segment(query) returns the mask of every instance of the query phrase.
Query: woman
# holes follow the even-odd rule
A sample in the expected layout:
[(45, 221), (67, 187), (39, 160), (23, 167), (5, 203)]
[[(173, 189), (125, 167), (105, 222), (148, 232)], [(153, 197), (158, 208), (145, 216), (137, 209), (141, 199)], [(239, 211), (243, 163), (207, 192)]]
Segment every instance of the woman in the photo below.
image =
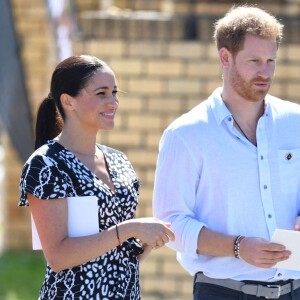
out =
[[(111, 130), (114, 126), (114, 117), (119, 104), (116, 80), (113, 72), (106, 63), (92, 56), (83, 55), (69, 57), (57, 66), (52, 76), (50, 93), (40, 106), (37, 117), (35, 151), (24, 166), (20, 183), (20, 206), (30, 206), (47, 263), (46, 276), (40, 292), (40, 299), (140, 299), (138, 261), (148, 255), (152, 248), (158, 248), (174, 238), (173, 232), (169, 229), (170, 224), (151, 218), (134, 219), (138, 198), (139, 182), (131, 164), (123, 153), (95, 142), (98, 130)], [(81, 196), (96, 196), (98, 200), (98, 213), (99, 233), (81, 237), (68, 237), (68, 206), (67, 197), (79, 197)]]

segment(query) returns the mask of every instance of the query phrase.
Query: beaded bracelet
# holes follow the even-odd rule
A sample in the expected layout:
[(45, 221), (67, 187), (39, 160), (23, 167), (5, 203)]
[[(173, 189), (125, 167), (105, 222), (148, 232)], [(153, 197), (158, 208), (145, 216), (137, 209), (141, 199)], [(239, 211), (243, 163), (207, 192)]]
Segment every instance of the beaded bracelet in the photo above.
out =
[(120, 245), (121, 245), (121, 241), (120, 240), (118, 228), (117, 223), (115, 226), (117, 237), (119, 244)]
[(246, 237), (239, 235), (235, 238), (234, 243), (234, 257), (238, 259), (240, 259), (241, 258), (240, 253), (240, 243), (242, 240), (243, 239)]

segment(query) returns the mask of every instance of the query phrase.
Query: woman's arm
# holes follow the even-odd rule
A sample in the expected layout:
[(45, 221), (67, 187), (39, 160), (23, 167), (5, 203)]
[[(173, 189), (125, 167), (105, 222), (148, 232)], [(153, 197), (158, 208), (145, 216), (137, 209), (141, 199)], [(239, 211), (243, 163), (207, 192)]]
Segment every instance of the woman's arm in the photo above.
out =
[(64, 269), (70, 268), (81, 264), (93, 259), (117, 246), (119, 244), (114, 228), (110, 228), (100, 233), (83, 237), (78, 237), (68, 238), (68, 222), (67, 218), (68, 214), (67, 199), (51, 199), (51, 201), (41, 200), (28, 193), (27, 194), (32, 213), (37, 229), (45, 257), (48, 263), (54, 271), (58, 272)]
[[(94, 259), (119, 245), (119, 241), (116, 232), (115, 225), (99, 233), (83, 237), (68, 237), (68, 223), (67, 219), (68, 213), (67, 199), (61, 199), (41, 200), (28, 193), (27, 195), (32, 214), (36, 225), (45, 257), (48, 263), (51, 267), (56, 272), (82, 264)], [(146, 244), (153, 248), (163, 246), (169, 239), (174, 239), (173, 233), (169, 228), (169, 224), (157, 220), (153, 218), (145, 218), (143, 219), (136, 219), (124, 221), (118, 225), (121, 243), (132, 237), (138, 238)]]

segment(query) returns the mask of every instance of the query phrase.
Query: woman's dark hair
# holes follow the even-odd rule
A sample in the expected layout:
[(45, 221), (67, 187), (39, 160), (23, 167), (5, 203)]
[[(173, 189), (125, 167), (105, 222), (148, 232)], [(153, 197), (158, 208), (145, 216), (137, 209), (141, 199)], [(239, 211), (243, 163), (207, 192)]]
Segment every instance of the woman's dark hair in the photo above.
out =
[(59, 63), (53, 72), (51, 80), (50, 93), (43, 101), (39, 107), (36, 120), (35, 135), (35, 150), (47, 142), (47, 140), (55, 138), (61, 131), (65, 117), (65, 113), (61, 104), (60, 98), (63, 93), (65, 93), (75, 98), (87, 84), (90, 79), (98, 69), (106, 65), (106, 63), (93, 56), (87, 55), (81, 55), (79, 56), (72, 56)]

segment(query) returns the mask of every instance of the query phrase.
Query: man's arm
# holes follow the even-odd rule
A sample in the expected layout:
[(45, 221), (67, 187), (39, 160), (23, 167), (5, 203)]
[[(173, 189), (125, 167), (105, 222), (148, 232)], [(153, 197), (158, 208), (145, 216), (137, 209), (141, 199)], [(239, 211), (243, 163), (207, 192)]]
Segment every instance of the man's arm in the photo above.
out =
[[(240, 257), (248, 263), (260, 268), (269, 268), (281, 261), (288, 259), (291, 253), (290, 251), (286, 250), (284, 246), (270, 242), (262, 238), (250, 237), (245, 237), (240, 242)], [(203, 226), (200, 232), (199, 231), (197, 252), (199, 255), (218, 256), (234, 256), (234, 243), (236, 236), (225, 235), (209, 229)]]

